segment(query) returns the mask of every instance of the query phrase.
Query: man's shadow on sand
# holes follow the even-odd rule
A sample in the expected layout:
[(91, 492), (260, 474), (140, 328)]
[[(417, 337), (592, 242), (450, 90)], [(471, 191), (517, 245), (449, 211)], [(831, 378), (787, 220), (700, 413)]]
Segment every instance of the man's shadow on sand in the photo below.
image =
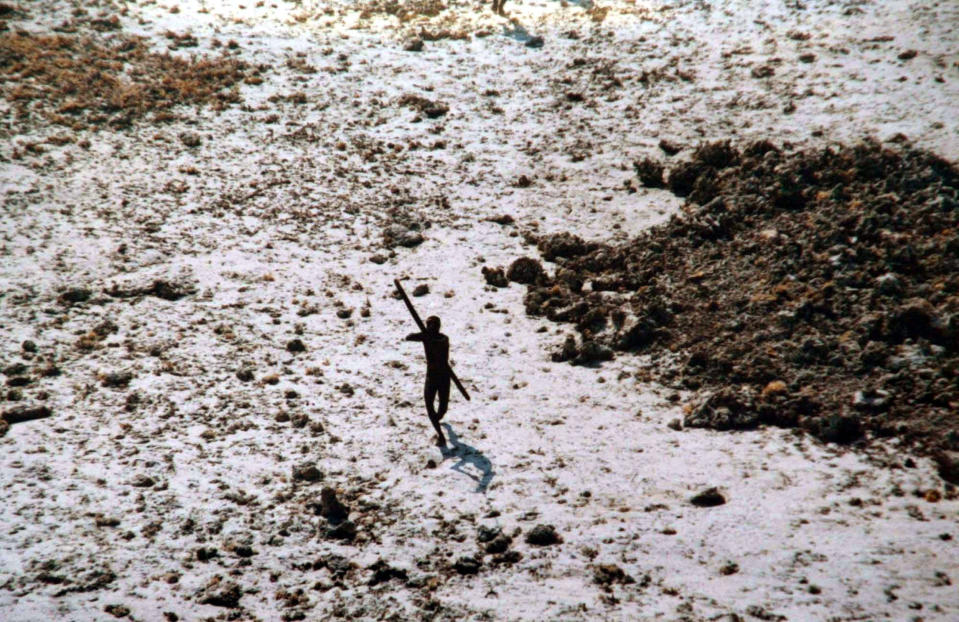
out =
[[(460, 442), (459, 438), (448, 423), (444, 423), (449, 441), (453, 447), (443, 447), (442, 452), (444, 459), (450, 457), (458, 458), (459, 462), (453, 465), (452, 469), (464, 474), (478, 483), (475, 492), (485, 493), (494, 475), (494, 471), (490, 460), (478, 449)], [(480, 475), (475, 474), (472, 470), (467, 470), (467, 466), (472, 466)]]

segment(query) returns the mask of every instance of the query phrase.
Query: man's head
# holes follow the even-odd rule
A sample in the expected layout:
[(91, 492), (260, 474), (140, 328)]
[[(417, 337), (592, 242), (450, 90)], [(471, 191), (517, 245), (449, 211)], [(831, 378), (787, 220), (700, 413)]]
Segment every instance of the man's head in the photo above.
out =
[(439, 332), (441, 323), (439, 317), (435, 316), (429, 316), (425, 321), (427, 332), (434, 333), (434, 334)]

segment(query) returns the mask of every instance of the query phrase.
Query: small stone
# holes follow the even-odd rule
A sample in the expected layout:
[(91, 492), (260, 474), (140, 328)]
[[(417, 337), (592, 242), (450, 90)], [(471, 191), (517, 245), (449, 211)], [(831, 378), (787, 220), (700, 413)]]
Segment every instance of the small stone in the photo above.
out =
[(491, 217), (487, 220), (496, 224), (503, 225), (509, 225), (514, 224), (515, 221), (514, 217), (508, 214), (502, 214)]
[(22, 351), (29, 353), (37, 353), (37, 347), (35, 343), (31, 340), (25, 340), (21, 345)]
[(832, 414), (824, 419), (820, 433), (823, 440), (834, 443), (841, 444), (849, 444), (861, 438), (863, 433), (862, 428), (858, 419), (853, 417), (839, 414)]
[(488, 554), (500, 554), (506, 552), (512, 543), (512, 537), (506, 534), (501, 533), (485, 544), (484, 549)]
[(677, 153), (682, 150), (682, 146), (678, 144), (667, 139), (661, 139), (658, 144), (659, 148), (665, 153), (669, 156), (675, 155)]
[(882, 390), (869, 389), (865, 390), (855, 391), (853, 399), (853, 407), (859, 410), (873, 412), (883, 412), (889, 408), (891, 397), (889, 392)]
[(428, 284), (419, 284), (414, 288), (412, 292), (412, 296), (417, 297), (421, 297), (428, 294), (430, 291)]
[(887, 272), (875, 279), (877, 291), (881, 294), (888, 296), (896, 296), (901, 295), (903, 288), (902, 281), (896, 274)]
[(368, 586), (373, 586), (378, 584), (387, 582), (391, 580), (396, 579), (404, 582), (408, 580), (408, 574), (406, 570), (401, 569), (390, 566), (385, 560), (379, 559), (367, 569), (372, 571), (372, 575), (368, 582)]
[(351, 541), (355, 539), (357, 532), (356, 526), (351, 520), (346, 520), (338, 524), (327, 529), (324, 536), (328, 539)]
[(214, 558), (219, 556), (217, 549), (212, 547), (200, 547), (194, 551), (194, 555), (197, 561), (206, 562)]
[(117, 618), (121, 618), (129, 616), (131, 612), (129, 608), (123, 605), (117, 604), (111, 604), (104, 607), (104, 611)]
[(381, 265), (385, 263), (389, 259), (385, 255), (377, 253), (373, 255), (368, 259), (374, 264)]
[(321, 515), (325, 518), (332, 524), (337, 524), (346, 520), (349, 514), (349, 510), (338, 498), (335, 491), (332, 487), (324, 487), (321, 491), (321, 498), (319, 503), (314, 506), (315, 512)]
[(138, 474), (130, 481), (130, 485), (135, 487), (146, 488), (154, 486), (156, 482), (153, 478), (147, 475), (143, 474)]
[(92, 293), (89, 289), (80, 287), (73, 287), (75, 288), (70, 288), (60, 294), (59, 299), (61, 303), (72, 304), (83, 302), (89, 299)]
[(528, 532), (525, 539), (527, 543), (537, 546), (547, 546), (561, 543), (562, 539), (557, 532), (553, 525), (543, 524), (539, 524)]
[(244, 558), (248, 558), (256, 555), (256, 551), (250, 546), (245, 544), (236, 544), (231, 547), (233, 553), (239, 557)]
[(514, 550), (509, 550), (504, 553), (495, 555), (490, 560), (493, 565), (512, 565), (522, 560), (523, 556), (521, 552)]
[(419, 38), (413, 38), (407, 42), (404, 46), (404, 51), (413, 52), (419, 52), (423, 50), (424, 44), (423, 40)]
[(910, 49), (900, 52), (896, 57), (901, 60), (909, 60), (916, 57), (918, 54), (917, 50)]
[(255, 378), (253, 369), (249, 368), (242, 368), (236, 372), (236, 376), (240, 381), (245, 382), (252, 382)]
[(127, 387), (134, 377), (133, 373), (129, 371), (123, 371), (119, 372), (111, 372), (101, 375), (101, 386), (113, 388), (122, 388)]
[(593, 568), (593, 579), (596, 584), (607, 586), (615, 583), (624, 584), (635, 583), (635, 581), (632, 577), (625, 573), (622, 568), (614, 564), (599, 564)]
[(664, 178), (664, 168), (663, 164), (651, 158), (644, 158), (633, 163), (634, 168), (640, 181), (644, 186), (652, 188), (660, 188), (665, 185)]
[(201, 593), (198, 599), (200, 603), (215, 606), (229, 608), (233, 608), (237, 607), (242, 596), (242, 589), (235, 583), (230, 581), (224, 582), (214, 579)]
[(194, 148), (200, 145), (202, 141), (199, 135), (193, 132), (184, 132), (179, 135), (181, 143), (190, 148)]
[(673, 418), (667, 425), (667, 427), (675, 431), (682, 431), (682, 421), (678, 418)]
[(303, 463), (292, 468), (292, 477), (294, 481), (317, 482), (319, 481), (324, 477), (316, 466), (310, 463)]
[(740, 569), (737, 563), (732, 561), (728, 561), (721, 566), (719, 571), (721, 575), (725, 576), (729, 576), (738, 573)]
[(711, 487), (697, 494), (690, 498), (690, 503), (698, 507), (713, 507), (725, 504), (726, 502), (725, 498), (716, 487)]
[(481, 567), (481, 561), (472, 556), (464, 556), (457, 559), (453, 566), (455, 571), (462, 575), (474, 575), (478, 573)]
[(301, 353), (306, 351), (306, 347), (302, 340), (296, 338), (291, 340), (286, 344), (286, 348), (288, 352), (295, 353)]
[(492, 540), (502, 533), (502, 529), (499, 527), (493, 527), (482, 525), (477, 528), (477, 541), (481, 543), (485, 543)]
[(775, 380), (768, 383), (764, 388), (761, 395), (763, 400), (767, 400), (774, 397), (786, 394), (788, 390), (786, 383), (780, 380)]
[(542, 48), (544, 44), (544, 38), (541, 36), (531, 36), (525, 43), (525, 47), (535, 49)]
[(351, 317), (353, 310), (348, 308), (341, 308), (336, 311), (337, 317), (341, 319), (347, 319)]
[(507, 278), (511, 281), (523, 284), (533, 284), (545, 276), (545, 271), (542, 265), (538, 260), (528, 257), (521, 257), (512, 262), (509, 267), (506, 274)]
[(484, 266), (481, 270), (486, 283), (495, 287), (502, 288), (508, 287), (509, 283), (505, 272), (502, 267), (491, 268)]

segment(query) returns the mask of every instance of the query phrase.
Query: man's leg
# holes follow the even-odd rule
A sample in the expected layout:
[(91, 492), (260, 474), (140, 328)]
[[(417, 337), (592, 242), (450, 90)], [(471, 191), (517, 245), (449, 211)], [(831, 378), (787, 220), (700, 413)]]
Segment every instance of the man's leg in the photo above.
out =
[(438, 420), (442, 420), (448, 410), (448, 406), (451, 380), (448, 376), (439, 382), (438, 393), (439, 397)]
[(437, 434), (437, 444), (440, 446), (446, 446), (446, 440), (439, 423), (439, 418), (434, 408), (434, 402), (438, 389), (434, 382), (427, 378), (424, 393), (428, 417)]

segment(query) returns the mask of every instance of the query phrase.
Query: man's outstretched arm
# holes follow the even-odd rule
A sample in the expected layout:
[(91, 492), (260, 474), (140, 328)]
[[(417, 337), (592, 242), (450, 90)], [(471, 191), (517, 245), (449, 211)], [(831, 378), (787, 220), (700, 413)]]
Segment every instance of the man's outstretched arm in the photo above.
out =
[(423, 333), (412, 333), (407, 335), (405, 339), (407, 341), (417, 341), (422, 342), (424, 338)]

